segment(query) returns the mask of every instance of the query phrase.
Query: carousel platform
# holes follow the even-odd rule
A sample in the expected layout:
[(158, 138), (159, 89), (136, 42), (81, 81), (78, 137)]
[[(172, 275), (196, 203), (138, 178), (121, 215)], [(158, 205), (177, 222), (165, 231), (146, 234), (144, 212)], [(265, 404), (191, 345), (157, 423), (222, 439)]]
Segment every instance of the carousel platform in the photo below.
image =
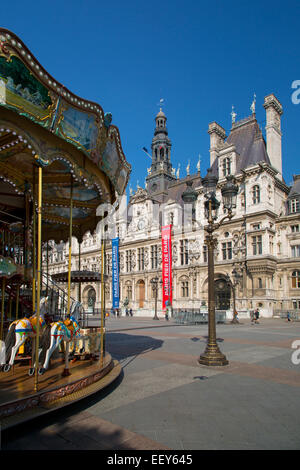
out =
[(28, 365), (24, 365), (24, 361), (15, 364), (12, 370), (7, 373), (0, 373), (0, 417), (1, 429), (4, 430), (38, 417), (50, 412), (78, 401), (103, 389), (113, 382), (120, 374), (122, 369), (118, 361), (112, 359), (111, 355), (107, 353), (104, 358), (102, 368), (99, 360), (80, 360), (69, 364), (70, 368), (70, 375), (66, 377), (62, 376), (63, 365), (61, 358), (53, 359), (51, 363), (51, 367), (44, 376), (39, 376), (38, 388), (38, 392), (34, 392), (34, 377), (28, 377)]

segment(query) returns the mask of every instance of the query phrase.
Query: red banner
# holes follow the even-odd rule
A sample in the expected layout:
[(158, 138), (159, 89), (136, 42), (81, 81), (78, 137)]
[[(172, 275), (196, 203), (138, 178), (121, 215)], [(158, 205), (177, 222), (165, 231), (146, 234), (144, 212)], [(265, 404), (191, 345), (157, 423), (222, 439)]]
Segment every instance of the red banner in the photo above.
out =
[(161, 230), (162, 240), (162, 292), (163, 293), (162, 300), (163, 300), (162, 305), (163, 310), (167, 309), (166, 308), (166, 302), (169, 301), (167, 305), (172, 305), (172, 252), (171, 233), (172, 225), (166, 225), (168, 226), (163, 226)]

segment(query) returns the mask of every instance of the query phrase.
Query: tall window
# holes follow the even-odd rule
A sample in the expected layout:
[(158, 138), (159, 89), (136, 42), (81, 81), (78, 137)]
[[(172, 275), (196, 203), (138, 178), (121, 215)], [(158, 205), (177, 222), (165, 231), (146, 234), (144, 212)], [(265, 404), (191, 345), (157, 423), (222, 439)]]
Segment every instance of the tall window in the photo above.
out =
[(262, 236), (260, 235), (256, 236), (254, 236), (252, 237), (252, 241), (253, 255), (263, 254), (262, 253)]
[(157, 269), (158, 265), (158, 245), (152, 245), (151, 248), (151, 269)]
[(207, 245), (203, 245), (203, 261), (205, 264), (208, 260), (208, 256), (207, 255), (208, 251), (207, 249)]
[[(109, 275), (111, 272), (111, 263), (112, 259), (110, 255), (104, 254), (104, 268), (105, 274)], [(100, 265), (100, 259), (98, 262), (98, 265)]]
[(255, 185), (252, 190), (252, 198), (253, 204), (257, 204), (260, 203), (260, 187), (257, 185)]
[(291, 228), (291, 232), (294, 233), (299, 232), (299, 224), (295, 225), (292, 225)]
[(271, 236), (269, 238), (269, 251), (271, 255), (273, 255), (274, 247), (274, 238), (275, 237)]
[(126, 250), (126, 272), (131, 272), (132, 270), (132, 255), (133, 250)]
[(232, 242), (224, 242), (226, 243), (222, 243), (222, 248), (223, 260), (232, 259)]
[(299, 270), (292, 272), (292, 288), (300, 288), (300, 272)]
[(170, 212), (168, 216), (168, 223), (172, 225), (174, 224), (174, 212)]
[(188, 240), (186, 239), (182, 240), (180, 240), (180, 255), (181, 265), (187, 265), (189, 261), (188, 243)]
[(295, 245), (291, 247), (292, 257), (300, 257), (300, 245)]
[(181, 281), (181, 297), (189, 297), (189, 282), (187, 281)]
[(231, 174), (231, 159), (229, 157), (225, 157), (227, 158), (224, 158), (222, 165), (223, 172), (223, 176), (226, 176)]
[(129, 283), (126, 287), (126, 297), (129, 299), (127, 300), (132, 300), (132, 285), (130, 284)]
[(141, 270), (139, 271), (144, 270), (145, 267), (144, 262), (144, 248), (138, 248), (138, 269)]

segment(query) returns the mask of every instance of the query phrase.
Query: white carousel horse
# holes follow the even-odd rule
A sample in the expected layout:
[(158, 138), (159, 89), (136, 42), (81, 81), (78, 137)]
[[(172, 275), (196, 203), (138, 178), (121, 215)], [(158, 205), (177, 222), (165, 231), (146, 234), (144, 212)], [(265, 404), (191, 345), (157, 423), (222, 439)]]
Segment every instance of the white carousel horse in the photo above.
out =
[(76, 300), (72, 303), (70, 311), (70, 315), (75, 318), (77, 322), (80, 320), (84, 311), (83, 306), (79, 301)]
[(68, 369), (69, 347), (70, 342), (75, 339), (80, 337), (80, 328), (74, 316), (70, 316), (70, 317), (63, 321), (55, 322), (47, 326), (42, 337), (41, 341), (41, 345), (40, 362), (43, 362), (42, 368), (41, 366), (38, 371), (39, 375), (43, 375), (48, 368), (50, 359), (52, 354), (62, 341), (64, 341), (66, 345), (65, 350), (65, 366), (64, 375), (68, 375)]
[[(15, 357), (19, 349), (25, 342), (27, 338), (31, 338), (35, 339), (36, 335), (37, 319), (36, 312), (31, 317), (19, 319), (14, 321), (10, 324), (8, 332), (4, 341), (0, 341), (0, 365), (2, 368), (3, 372), (8, 372), (14, 364)], [(43, 297), (40, 302), (40, 314), (39, 318), (40, 328), (40, 334), (42, 334), (43, 330), (46, 325), (44, 316), (47, 310), (48, 301), (48, 297)], [(32, 347), (33, 351), (34, 347)]]

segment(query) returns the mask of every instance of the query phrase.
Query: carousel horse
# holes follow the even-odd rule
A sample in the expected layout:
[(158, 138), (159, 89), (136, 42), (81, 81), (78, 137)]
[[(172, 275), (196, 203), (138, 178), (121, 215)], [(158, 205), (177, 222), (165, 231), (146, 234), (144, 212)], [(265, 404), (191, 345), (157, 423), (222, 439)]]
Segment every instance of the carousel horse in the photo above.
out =
[(68, 369), (69, 347), (70, 342), (76, 339), (80, 338), (80, 328), (75, 317), (71, 315), (63, 321), (55, 322), (47, 326), (43, 334), (41, 341), (41, 350), (39, 358), (40, 362), (44, 364), (40, 367), (38, 371), (39, 375), (43, 375), (49, 367), (49, 363), (51, 356), (55, 350), (61, 343), (63, 340), (66, 345), (65, 350), (65, 374), (67, 374)]
[[(37, 320), (37, 316), (35, 312), (31, 317), (19, 319), (14, 321), (10, 324), (8, 332), (4, 341), (0, 341), (0, 364), (3, 372), (8, 372), (14, 364), (15, 357), (19, 349), (25, 342), (27, 338), (31, 338), (34, 340), (36, 336)], [(40, 316), (39, 318), (40, 330), (41, 335), (46, 325), (44, 316), (47, 310), (48, 301), (48, 297), (43, 297), (40, 302)], [(34, 350), (34, 345), (31, 349)]]

